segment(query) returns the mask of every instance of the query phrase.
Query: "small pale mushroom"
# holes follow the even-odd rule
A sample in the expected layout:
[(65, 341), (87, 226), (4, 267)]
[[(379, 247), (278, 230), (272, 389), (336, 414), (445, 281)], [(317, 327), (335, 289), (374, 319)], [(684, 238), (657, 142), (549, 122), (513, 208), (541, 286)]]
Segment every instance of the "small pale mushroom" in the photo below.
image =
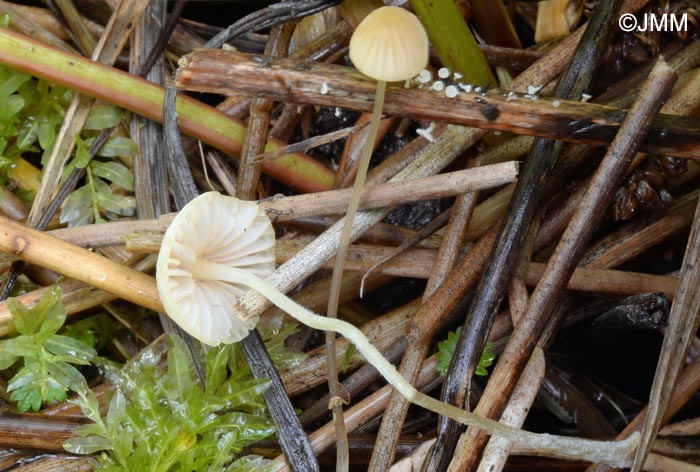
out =
[[(349, 57), (357, 69), (365, 75), (377, 81), (372, 115), (365, 142), (357, 164), (357, 170), (340, 237), (331, 280), (326, 313), (328, 318), (335, 319), (337, 315), (344, 263), (352, 235), (352, 228), (357, 211), (377, 133), (383, 107), (386, 85), (387, 81), (406, 81), (418, 75), (428, 63), (428, 39), (426, 31), (416, 16), (404, 9), (390, 6), (385, 6), (375, 10), (365, 17), (355, 30), (349, 43)], [(332, 408), (338, 441), (337, 454), (337, 471), (347, 471), (347, 439), (340, 404), (336, 403)], [(328, 357), (329, 387), (331, 396), (336, 397), (340, 395), (334, 357)], [(326, 333), (326, 342), (329, 349), (334, 349), (334, 333)]]
[(274, 243), (275, 233), (269, 219), (256, 203), (223, 196), (215, 192), (208, 192), (194, 199), (178, 213), (165, 234), (157, 262), (157, 284), (163, 305), (170, 317), (188, 333), (205, 344), (212, 346), (239, 342), (257, 325), (258, 318), (244, 319), (235, 317), (232, 307), (237, 300), (250, 289), (250, 277), (264, 278), (275, 269)]
[(629, 455), (638, 440), (638, 434), (624, 441), (605, 442), (530, 433), (510, 427), (442, 402), (417, 391), (371, 343), (358, 328), (342, 320), (319, 316), (290, 299), (264, 279), (274, 268), (274, 232), (270, 221), (257, 203), (209, 192), (194, 199), (182, 209), (165, 232), (157, 264), (157, 284), (162, 303), (168, 315), (192, 336), (208, 345), (238, 342), (255, 326), (257, 319), (244, 319), (236, 315), (237, 299), (249, 289), (256, 290), (290, 315), (311, 328), (338, 333), (346, 337), (381, 375), (409, 401), (434, 412), (540, 451), (618, 465), (629, 464)]
[(429, 54), (429, 43), (427, 34), (420, 21), (413, 13), (399, 7), (385, 6), (375, 10), (365, 17), (355, 30), (349, 43), (349, 57), (357, 69), (363, 74), (377, 81), (373, 111), (365, 143), (359, 159), (357, 171), (340, 238), (334, 266), (329, 293), (327, 315), (332, 318), (336, 316), (343, 270), (343, 266), (350, 242), (353, 224), (358, 208), (382, 112), (386, 83), (393, 81), (404, 81), (419, 75), (427, 65)]

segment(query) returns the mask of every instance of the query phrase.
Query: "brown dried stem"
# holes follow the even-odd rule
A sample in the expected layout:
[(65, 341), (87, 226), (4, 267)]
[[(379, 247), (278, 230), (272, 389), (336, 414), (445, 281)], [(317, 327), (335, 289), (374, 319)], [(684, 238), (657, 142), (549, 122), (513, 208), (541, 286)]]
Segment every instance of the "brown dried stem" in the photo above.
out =
[[(700, 385), (700, 357), (697, 357), (683, 369), (673, 390), (671, 396), (668, 406), (663, 416), (664, 421), (671, 419), (689, 400), (695, 396)], [(644, 423), (647, 412), (646, 407), (638, 414), (616, 438), (619, 439), (627, 438), (636, 431), (640, 431)], [(613, 467), (603, 464), (592, 464), (585, 472), (606, 472), (614, 469)]]
[[(261, 164), (254, 161), (255, 156), (263, 152), (268, 138), (270, 118), (270, 111), (274, 103), (272, 99), (256, 97), (252, 99), (249, 110), (249, 121), (239, 160), (239, 168), (237, 186), (237, 196), (242, 199), (247, 200), (255, 199), (256, 189), (259, 183), (261, 171)], [(287, 55), (291, 37), (296, 25), (293, 21), (272, 28), (265, 50), (265, 54), (272, 57), (283, 57)]]
[[(427, 286), (423, 296), (423, 301), (427, 300), (444, 281), (451, 272), (458, 259), (459, 254), (478, 196), (478, 192), (469, 192), (461, 195), (456, 199), (450, 214), (450, 219), (435, 262), (431, 268)], [(401, 428), (405, 420), (409, 404), (397, 391), (393, 391), (377, 435), (375, 446), (368, 470), (373, 471), (386, 471), (394, 460), (396, 448), (401, 432)], [(409, 382), (415, 383), (421, 363), (427, 354), (429, 346), (429, 339), (421, 342), (409, 343), (400, 364), (399, 371)]]
[[(346, 424), (349, 433), (351, 432), (385, 409), (392, 391), (392, 387), (387, 385), (367, 397), (350, 408), (345, 412)], [(328, 423), (309, 435), (309, 438), (315, 453), (319, 454), (333, 445), (335, 441), (333, 427), (332, 423)], [(438, 376), (435, 368), (436, 362), (435, 355), (422, 362), (419, 379), (416, 383), (416, 388), (421, 389), (435, 380)], [(279, 455), (274, 461), (280, 464), (271, 470), (277, 472), (288, 471), (289, 467), (283, 462), (285, 460)]]
[(0, 216), (0, 250), (18, 257), (27, 262), (44, 267), (112, 293), (120, 297), (155, 311), (163, 311), (158, 294), (154, 278), (119, 264), (107, 258), (11, 220)]
[[(523, 96), (509, 96), (501, 92), (490, 92), (485, 94), (463, 93), (453, 98), (428, 90), (406, 89), (401, 85), (387, 86), (384, 110), (385, 114), (423, 119), (569, 141), (608, 144), (617, 131), (625, 116), (625, 112), (617, 108), (597, 104), (542, 97), (534, 101)], [(239, 93), (268, 96), (280, 101), (347, 108), (366, 112), (371, 110), (375, 84), (351, 68), (333, 65), (302, 62), (290, 59), (264, 59), (264, 66), (260, 64), (263, 59), (235, 51), (211, 50), (198, 50), (186, 57), (177, 73), (176, 86), (189, 90), (222, 94)], [(659, 114), (641, 149), (645, 151), (695, 159), (700, 153), (700, 123), (698, 119)]]
[[(581, 206), (572, 219), (532, 296), (523, 322), (518, 325), (495, 369), (480, 402), (475, 411), (491, 418), (499, 415), (519, 376), (553, 311), (553, 307), (572, 273), (597, 223), (600, 219), (638, 146), (651, 124), (653, 116), (657, 113), (675, 81), (675, 74), (660, 60), (647, 81), (638, 100), (633, 107), (595, 175)], [(472, 428), (467, 430), (452, 464), (460, 469), (469, 470), (475, 466), (477, 458), (487, 440), (486, 436)]]
[(697, 300), (697, 290), (700, 285), (700, 205), (698, 205), (696, 211), (680, 273), (680, 278), (675, 299), (670, 311), (668, 323), (651, 391), (641, 440), (631, 472), (640, 472), (650, 450), (652, 442), (661, 426), (672, 395), (673, 390), (700, 322), (700, 305)]

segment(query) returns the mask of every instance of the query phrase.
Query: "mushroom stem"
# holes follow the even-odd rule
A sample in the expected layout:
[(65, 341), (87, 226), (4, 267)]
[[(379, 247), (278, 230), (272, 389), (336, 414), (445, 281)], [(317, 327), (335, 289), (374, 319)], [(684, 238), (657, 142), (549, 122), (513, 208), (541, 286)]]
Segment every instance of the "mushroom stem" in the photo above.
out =
[(466, 425), (475, 427), (523, 446), (544, 452), (556, 453), (560, 456), (597, 462), (604, 462), (619, 467), (631, 465), (630, 455), (638, 443), (639, 437), (638, 432), (623, 441), (600, 441), (533, 433), (514, 428), (437, 400), (415, 389), (379, 351), (358, 328), (342, 320), (327, 318), (314, 313), (287, 297), (265, 280), (245, 270), (205, 261), (198, 261), (192, 273), (196, 278), (225, 281), (246, 286), (257, 291), (300, 322), (312, 328), (325, 331), (332, 331), (342, 335), (352, 342), (369, 363), (398, 391), (410, 402)]
[[(369, 164), (376, 139), (384, 101), (386, 81), (378, 80), (375, 95), (373, 111), (362, 152), (360, 158), (340, 238), (332, 275), (326, 313), (327, 319), (332, 320), (337, 318), (344, 265), (351, 239), (354, 221), (362, 194)], [(328, 407), (332, 412), (336, 430), (337, 444), (336, 452), (337, 472), (344, 472), (348, 470), (348, 456), (347, 438), (342, 405), (337, 402)], [(335, 356), (327, 356), (329, 395), (333, 398), (340, 397), (340, 389)], [(335, 351), (335, 335), (330, 332), (326, 332), (326, 347), (329, 352)]]
[(386, 82), (379, 80), (377, 84), (373, 112), (366, 139), (358, 164), (358, 168), (347, 209), (334, 266), (329, 295), (328, 312), (334, 318), (339, 300), (344, 261), (347, 255), (352, 233), (353, 224), (359, 205), (372, 152), (376, 138), (382, 111), (386, 86)]

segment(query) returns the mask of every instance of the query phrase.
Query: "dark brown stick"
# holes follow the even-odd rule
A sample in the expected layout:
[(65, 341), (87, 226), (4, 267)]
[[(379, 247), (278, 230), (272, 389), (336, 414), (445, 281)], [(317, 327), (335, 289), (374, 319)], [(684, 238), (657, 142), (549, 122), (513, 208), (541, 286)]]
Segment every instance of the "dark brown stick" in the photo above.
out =
[[(493, 418), (499, 415), (518, 378), (519, 373), (527, 361), (553, 311), (554, 306), (559, 298), (596, 226), (645, 134), (672, 87), (676, 77), (661, 59), (650, 75), (638, 99), (592, 180), (581, 206), (572, 219), (531, 298), (527, 312), (511, 337), (493, 373), (480, 402), (475, 411), (479, 414)], [(471, 428), (467, 430), (452, 464), (460, 464), (460, 470), (470, 470), (475, 464), (476, 458), (474, 452), (482, 450), (488, 437)]]
[[(550, 139), (536, 139), (526, 159), (522, 174), (515, 187), (508, 210), (502, 224), (480, 281), (468, 310), (442, 390), (442, 401), (463, 406), (467, 389), (485, 345), (487, 335), (505, 293), (507, 283), (511, 276), (521, 249), (525, 244), (533, 221), (554, 167), (559, 158), (564, 142)], [(555, 97), (577, 99), (587, 90), (604, 50), (605, 39), (609, 36), (614, 15), (619, 7), (619, 0), (607, 0), (599, 3), (595, 14), (588, 25), (574, 54), (560, 78), (554, 92)], [(450, 461), (462, 428), (454, 421), (441, 417), (439, 422), (438, 439), (436, 446), (426, 461), (426, 470), (432, 472), (445, 470)], [(483, 449), (484, 444), (476, 448), (469, 457), (476, 459)]]
[(640, 472), (650, 450), (651, 444), (663, 422), (675, 385), (700, 322), (700, 305), (697, 298), (697, 291), (700, 286), (700, 205), (697, 205), (694, 220), (681, 270), (680, 279), (674, 302), (669, 315), (669, 322), (665, 335), (650, 395), (646, 418), (642, 433), (642, 437), (631, 472)]
[[(447, 98), (444, 94), (428, 90), (406, 89), (401, 85), (387, 86), (384, 113), (395, 116), (405, 116), (482, 128), (577, 142), (608, 144), (613, 138), (625, 116), (624, 110), (597, 104), (542, 97), (536, 100), (519, 95), (513, 96), (496, 91), (485, 94), (463, 93), (453, 98)], [(188, 90), (226, 94), (247, 94), (269, 97), (280, 101), (347, 108), (366, 112), (371, 110), (374, 91), (373, 83), (353, 69), (340, 66), (247, 55), (241, 52), (217, 50), (199, 50), (187, 56), (176, 77), (176, 86)], [(700, 119), (659, 114), (641, 149), (650, 152), (697, 159), (700, 154)]]

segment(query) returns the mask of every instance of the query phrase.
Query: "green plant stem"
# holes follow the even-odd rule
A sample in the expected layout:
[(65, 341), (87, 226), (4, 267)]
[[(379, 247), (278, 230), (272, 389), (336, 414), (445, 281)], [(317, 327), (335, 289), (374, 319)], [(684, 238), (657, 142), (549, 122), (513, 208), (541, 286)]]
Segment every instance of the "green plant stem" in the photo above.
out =
[(491, 82), (495, 83), (495, 79), (480, 48), (459, 11), (454, 0), (411, 0), (411, 6), (425, 27), (431, 43), (437, 52), (444, 66), (463, 75), (463, 81), (479, 86), (484, 86)]
[[(165, 88), (118, 70), (94, 62), (81, 56), (62, 51), (8, 30), (0, 30), (0, 64), (31, 74), (71, 88), (79, 92), (121, 107), (143, 116), (162, 123), (162, 106)], [(192, 98), (182, 96), (177, 98), (177, 109), (181, 130), (193, 138), (199, 139), (225, 152), (236, 155), (240, 152), (245, 135), (245, 127), (242, 122)], [(302, 153), (287, 154), (276, 160), (263, 163), (263, 171), (273, 178), (301, 192), (313, 192), (332, 189), (334, 174), (324, 166)], [(279, 141), (269, 140), (268, 149), (275, 149), (283, 145)]]

